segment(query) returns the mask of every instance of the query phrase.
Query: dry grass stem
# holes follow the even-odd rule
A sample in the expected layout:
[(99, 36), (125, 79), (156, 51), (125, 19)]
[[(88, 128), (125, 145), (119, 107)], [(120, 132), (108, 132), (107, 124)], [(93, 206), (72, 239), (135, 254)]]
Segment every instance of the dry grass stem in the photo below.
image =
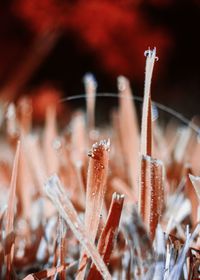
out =
[(58, 157), (56, 153), (56, 149), (54, 147), (54, 143), (57, 139), (57, 132), (56, 111), (56, 107), (52, 106), (46, 109), (46, 121), (44, 135), (43, 147), (44, 151), (44, 156), (46, 160), (47, 172), (48, 176), (49, 176), (53, 173), (57, 173), (58, 171), (59, 166)]
[(6, 222), (5, 231), (6, 241), (5, 256), (5, 260), (7, 269), (6, 276), (7, 280), (12, 278), (11, 274), (12, 270), (12, 265), (14, 254), (14, 224), (15, 207), (16, 201), (16, 187), (17, 181), (18, 169), (20, 153), (20, 143), (18, 142), (14, 161), (10, 186), (10, 190), (9, 194), (8, 203), (6, 214)]
[[(68, 110), (76, 108), (68, 104), (64, 115), (57, 119), (57, 113), (62, 113), (52, 102), (44, 113), (44, 123), (37, 124), (41, 109), (34, 106), (34, 102), (39, 102), (40, 97), (33, 99), (33, 111), (31, 100), (26, 98), (19, 99), (16, 103), (0, 103), (0, 279), (75, 279), (79, 280), (88, 279), (130, 279), (140, 280), (146, 279), (161, 280), (198, 279), (200, 263), (200, 243), (199, 228), (200, 214), (199, 139), (197, 125), (193, 126), (189, 123), (185, 127), (185, 119), (176, 114), (169, 121), (169, 115), (165, 116), (160, 110), (164, 106), (151, 102), (151, 82), (156, 55), (155, 49), (146, 51), (146, 65), (143, 109), (141, 119), (141, 133), (138, 128), (139, 108), (133, 98), (128, 80), (120, 75), (118, 79), (118, 101), (105, 104), (111, 106), (110, 122), (98, 127), (95, 123), (96, 83), (92, 75), (87, 75), (84, 80), (86, 95), (86, 110), (80, 109)], [(6, 89), (14, 88), (16, 95), (21, 83), (11, 82)], [(29, 77), (23, 74), (25, 67), (21, 74), (24, 81)], [(49, 94), (49, 89), (44, 88), (44, 95)], [(182, 121), (178, 123), (174, 121), (175, 116)], [(67, 101), (79, 98), (75, 96), (67, 99)], [(111, 101), (112, 94), (105, 94)], [(30, 70), (35, 64), (30, 61)], [(52, 172), (58, 174), (48, 178)], [(101, 119), (107, 118), (107, 111)], [(100, 139), (111, 139), (112, 146), (110, 150), (110, 140)], [(52, 38), (53, 45), (56, 39)]]
[(164, 197), (163, 174), (163, 165), (161, 161), (155, 160), (150, 157), (146, 156), (145, 158), (143, 155), (141, 162), (141, 180), (140, 184), (141, 188), (141, 195), (142, 197), (140, 207), (140, 214), (144, 222), (148, 229), (152, 241), (154, 239), (155, 231), (160, 217), (163, 209), (164, 201)]
[[(88, 154), (90, 158), (89, 163), (87, 181), (86, 196), (85, 223), (85, 228), (86, 232), (90, 235), (90, 239), (92, 243), (94, 243), (97, 233), (100, 220), (100, 217), (102, 210), (106, 188), (106, 183), (108, 172), (108, 165), (110, 145), (109, 139), (108, 141), (104, 140), (97, 143), (92, 146), (92, 150)], [(87, 261), (87, 257), (84, 251), (83, 254), (79, 267), (80, 269), (76, 279), (82, 279), (83, 275), (85, 274), (85, 270)]]
[(125, 77), (121, 76), (118, 79), (118, 88), (120, 92), (119, 99), (120, 103), (119, 110), (119, 122), (120, 138), (125, 161), (125, 165), (128, 172), (128, 175), (132, 189), (133, 189), (136, 196), (138, 196), (137, 191), (138, 191), (137, 184), (138, 173), (139, 145), (139, 135), (138, 122), (136, 114), (136, 110), (133, 101), (130, 86), (128, 81)]
[(97, 249), (88, 237), (88, 233), (84, 228), (84, 226), (80, 220), (76, 211), (72, 204), (65, 194), (58, 177), (54, 176), (49, 179), (49, 180), (46, 184), (46, 192), (60, 214), (71, 229), (80, 243), (83, 247), (87, 254), (92, 260), (101, 274), (103, 278), (107, 280), (112, 279), (110, 274), (104, 262), (99, 254)]
[(152, 154), (152, 116), (151, 95), (150, 91), (151, 83), (151, 82), (153, 71), (155, 60), (157, 59), (156, 54), (156, 49), (145, 51), (146, 57), (145, 80), (144, 91), (144, 100), (143, 104), (142, 121), (141, 142), (141, 154), (143, 155), (147, 155), (151, 156)]
[[(107, 219), (106, 223), (102, 231), (98, 244), (98, 250), (104, 261), (108, 266), (109, 264), (110, 258), (113, 248), (115, 235), (118, 228), (122, 210), (124, 200), (124, 196), (116, 193), (114, 193), (112, 197), (112, 200)], [(95, 279), (101, 279), (101, 276), (99, 272), (96, 268), (95, 265), (92, 265), (89, 273), (87, 278), (88, 280)]]

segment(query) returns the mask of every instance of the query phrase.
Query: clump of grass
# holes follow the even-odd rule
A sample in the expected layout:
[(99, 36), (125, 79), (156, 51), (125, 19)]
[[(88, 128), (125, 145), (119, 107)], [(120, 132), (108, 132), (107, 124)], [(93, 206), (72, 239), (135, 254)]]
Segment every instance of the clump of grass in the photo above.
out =
[(118, 77), (119, 107), (111, 113), (111, 125), (103, 129), (95, 126), (96, 82), (91, 75), (85, 77), (86, 101), (87, 112), (77, 110), (71, 117), (66, 130), (60, 129), (56, 114), (56, 106), (52, 105), (46, 112), (46, 120), (42, 129), (35, 128), (32, 118), (31, 102), (28, 98), (21, 100), (16, 104), (4, 105), (2, 132), (0, 142), (0, 231), (0, 277), (10, 279), (114, 279), (192, 279), (199, 277), (200, 252), (199, 225), (199, 200), (200, 186), (198, 172), (200, 166), (197, 156), (199, 149), (198, 137), (192, 123), (183, 129), (171, 122), (164, 128), (160, 126), (152, 111), (152, 104), (150, 88), (154, 65), (157, 58), (155, 49), (145, 51), (146, 61), (144, 99), (143, 103), (141, 133), (139, 131), (138, 118), (129, 83), (125, 77)]

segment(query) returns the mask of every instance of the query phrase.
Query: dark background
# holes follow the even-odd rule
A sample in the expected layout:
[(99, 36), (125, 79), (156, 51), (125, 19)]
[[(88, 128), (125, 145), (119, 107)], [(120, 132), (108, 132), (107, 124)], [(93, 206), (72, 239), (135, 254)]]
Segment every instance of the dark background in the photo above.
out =
[(152, 93), (153, 99), (175, 109), (190, 118), (199, 114), (200, 88), (200, 42), (199, 38), (200, 16), (200, 1), (185, 1), (155, 0), (139, 1), (123, 0), (119, 1), (87, 0), (66, 1), (62, 0), (18, 0), (12, 1), (0, 0), (0, 78), (1, 96), (5, 98), (16, 99), (23, 94), (39, 94), (39, 90), (43, 84), (60, 89), (62, 97), (82, 93), (83, 89), (82, 78), (86, 72), (92, 72), (98, 80), (98, 91), (116, 92), (116, 77), (121, 74), (126, 76), (130, 79), (134, 94), (142, 96), (143, 92), (144, 68), (145, 64), (144, 49), (156, 46), (159, 60), (156, 64), (153, 78)]

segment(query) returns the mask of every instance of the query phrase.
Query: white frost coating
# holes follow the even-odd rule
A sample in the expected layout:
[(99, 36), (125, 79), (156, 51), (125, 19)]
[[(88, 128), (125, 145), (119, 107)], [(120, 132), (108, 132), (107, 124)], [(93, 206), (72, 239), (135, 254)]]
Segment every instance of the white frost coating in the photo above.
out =
[(7, 111), (6, 117), (9, 119), (11, 118), (15, 118), (16, 116), (16, 111), (15, 106), (12, 102), (11, 104), (9, 104)]
[(62, 145), (60, 140), (61, 139), (57, 138), (53, 140), (52, 146), (55, 150), (59, 150), (60, 149)]
[(158, 109), (156, 105), (154, 104), (152, 104), (152, 121), (154, 121), (158, 119), (159, 115)]
[(165, 253), (166, 249), (165, 251), (165, 239), (164, 234), (162, 228), (160, 224), (158, 224), (157, 227), (156, 232), (156, 236), (155, 240), (156, 244), (156, 251), (158, 254), (162, 254), (165, 255), (166, 251)]
[(117, 82), (119, 91), (121, 91), (121, 92), (126, 90), (127, 89), (127, 85), (129, 85), (129, 83), (128, 79), (123, 76), (119, 76), (117, 79)]
[(37, 251), (36, 257), (37, 261), (41, 261), (44, 260), (47, 250), (47, 244), (44, 238), (43, 237), (40, 243), (39, 247)]
[(90, 87), (94, 89), (98, 88), (97, 87), (97, 82), (93, 74), (92, 73), (88, 73), (84, 75), (83, 80), (85, 87)]
[(86, 99), (87, 107), (87, 121), (89, 130), (92, 130), (95, 126), (95, 112), (96, 92), (97, 84), (92, 74), (86, 74), (83, 79), (86, 93), (87, 101)]
[(167, 246), (166, 256), (165, 267), (165, 271), (164, 275), (163, 280), (167, 280), (169, 276), (169, 271), (170, 273), (169, 269), (170, 271), (170, 262), (172, 254), (170, 253), (169, 246)]
[(153, 50), (150, 49), (150, 48), (144, 52), (144, 56), (147, 57), (155, 59), (157, 62), (159, 59), (156, 55), (156, 50), (155, 46)]
[(50, 241), (52, 232), (57, 222), (57, 219), (54, 217), (52, 217), (47, 223), (45, 230), (45, 234), (46, 238), (48, 241), (48, 242)]
[(156, 164), (157, 166), (161, 165), (159, 166), (163, 166), (163, 162), (161, 160), (150, 157), (152, 156), (146, 155), (142, 155), (142, 159), (143, 159), (149, 162)]
[(87, 253), (87, 255), (91, 257), (92, 260), (101, 274), (103, 278), (107, 280), (111, 280), (112, 278), (109, 272), (96, 247), (92, 244), (88, 238), (83, 225), (79, 218), (77, 213), (71, 202), (68, 198), (63, 189), (57, 175), (54, 175), (49, 179), (45, 185), (46, 192), (48, 196), (51, 200), (60, 214), (73, 232)]
[(113, 192), (112, 198), (117, 201), (120, 202), (122, 202), (120, 201), (124, 199), (124, 194), (119, 194), (115, 192), (114, 194)]
[(156, 230), (156, 232), (155, 241), (154, 242), (156, 254), (158, 259), (157, 259), (154, 272), (153, 280), (163, 280), (163, 275), (165, 267), (165, 257), (166, 253), (165, 246), (165, 239), (164, 234), (160, 225), (159, 223)]
[(98, 142), (97, 142), (92, 145), (92, 148), (95, 152), (95, 149), (100, 148), (98, 147), (103, 146), (106, 151), (109, 151), (110, 149), (110, 138), (107, 139), (109, 140), (100, 140), (99, 144)]

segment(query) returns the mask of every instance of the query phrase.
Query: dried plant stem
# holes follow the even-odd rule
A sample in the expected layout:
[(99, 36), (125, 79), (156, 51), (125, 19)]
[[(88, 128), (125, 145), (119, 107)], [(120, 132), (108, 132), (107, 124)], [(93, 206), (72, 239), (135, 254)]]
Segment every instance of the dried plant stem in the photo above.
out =
[[(153, 160), (150, 158), (152, 155), (152, 118), (151, 97), (150, 90), (154, 64), (156, 57), (156, 49), (145, 51), (146, 59), (145, 77), (144, 96), (143, 108), (142, 117), (141, 140), (141, 148), (140, 152), (141, 156), (141, 163), (139, 181), (139, 204), (138, 202), (139, 212), (143, 220), (147, 225), (150, 232), (151, 238), (153, 238), (155, 229), (155, 225), (157, 225), (158, 217), (157, 218), (156, 208), (153, 207), (155, 203), (157, 206), (157, 196), (160, 196), (159, 189), (158, 191), (159, 186), (156, 181), (154, 176), (156, 171), (154, 168)], [(151, 216), (155, 214), (155, 221), (151, 221)]]
[[(59, 256), (60, 266), (61, 264), (64, 268), (65, 262), (66, 246), (66, 232), (64, 219), (61, 216), (59, 219)], [(65, 280), (66, 278), (66, 274), (64, 270), (60, 272), (60, 280)]]
[(140, 215), (144, 222), (145, 214), (145, 208), (146, 204), (145, 199), (147, 196), (147, 188), (146, 184), (147, 180), (146, 175), (147, 177), (146, 171), (147, 167), (146, 166), (148, 163), (144, 156), (141, 159), (141, 164), (140, 168), (141, 168), (139, 180), (139, 185), (140, 189), (139, 196), (139, 204), (138, 206)]
[[(106, 184), (108, 169), (108, 165), (110, 144), (109, 141), (101, 141), (99, 144), (97, 143), (92, 146), (92, 150), (89, 153), (90, 158), (89, 163), (87, 180), (86, 197), (85, 222), (85, 229), (90, 237), (90, 242), (94, 243), (96, 236), (100, 220), (100, 217), (103, 205), (106, 188)], [(77, 275), (77, 279), (83, 279), (85, 272), (86, 265), (87, 261), (87, 257), (84, 251), (82, 255), (79, 267), (79, 271)]]
[(18, 168), (20, 152), (20, 142), (18, 142), (14, 161), (10, 186), (10, 191), (8, 201), (8, 206), (6, 216), (6, 224), (5, 229), (6, 243), (5, 254), (6, 268), (7, 270), (6, 275), (6, 279), (11, 279), (12, 265), (14, 253), (14, 229), (13, 225), (14, 221), (15, 203), (16, 193), (16, 186), (17, 180)]
[(92, 150), (88, 154), (90, 158), (89, 162), (87, 182), (86, 197), (85, 221), (86, 231), (90, 234), (91, 242), (94, 242), (95, 240), (98, 228), (105, 194), (106, 190), (106, 183), (108, 172), (108, 164), (109, 158), (110, 142), (104, 140), (97, 144), (97, 143), (92, 146)]
[(152, 118), (151, 99), (151, 95), (150, 91), (152, 75), (153, 73), (154, 63), (157, 58), (156, 57), (156, 51), (154, 48), (151, 52), (151, 50), (146, 51), (145, 54), (147, 58), (146, 59), (145, 77), (144, 94), (144, 99), (142, 115), (142, 121), (141, 142), (141, 154), (143, 155), (147, 155), (151, 156), (152, 154)]
[(29, 221), (31, 213), (30, 212), (30, 208), (32, 199), (31, 198), (31, 193), (34, 188), (33, 180), (32, 175), (29, 164), (28, 165), (26, 144), (24, 140), (24, 138), (22, 135), (21, 140), (21, 149), (19, 165), (19, 174), (17, 182), (17, 193), (22, 217)]
[(34, 177), (37, 183), (39, 193), (42, 194), (44, 193), (43, 188), (43, 184), (45, 180), (47, 177), (47, 173), (45, 164), (44, 160), (42, 156), (42, 149), (41, 149), (39, 140), (38, 136), (34, 135), (31, 135), (25, 139), (27, 148), (28, 149), (31, 151), (31, 155), (30, 153), (27, 153), (28, 161)]
[[(114, 193), (112, 197), (112, 200), (108, 215), (107, 220), (100, 237), (99, 239), (98, 246), (98, 250), (104, 261), (107, 265), (108, 265), (113, 248), (115, 236), (116, 232), (118, 228), (122, 210), (124, 200), (124, 196), (116, 193)], [(100, 274), (95, 265), (93, 263), (90, 270), (90, 271), (88, 275), (87, 280), (91, 280), (93, 279), (98, 280), (102, 279)]]
[(58, 171), (59, 164), (58, 160), (58, 156), (57, 156), (55, 148), (53, 146), (53, 142), (56, 140), (57, 136), (56, 117), (56, 107), (54, 106), (50, 106), (52, 107), (47, 108), (46, 115), (46, 120), (43, 145), (45, 160), (46, 158), (46, 163), (48, 175), (59, 172)]
[[(33, 177), (36, 182), (37, 190), (39, 195), (44, 196), (44, 190), (43, 186), (45, 181), (47, 177), (47, 169), (45, 164), (45, 160), (44, 160), (42, 147), (40, 145), (39, 137), (36, 135), (30, 135), (30, 136), (26, 138), (26, 146), (31, 152), (32, 153), (27, 153), (27, 157), (33, 176)], [(47, 217), (51, 217), (55, 211), (55, 207), (48, 201), (50, 200), (45, 199), (44, 201), (45, 205), (44, 210), (44, 215)]]
[(136, 114), (136, 110), (133, 102), (132, 95), (130, 87), (128, 80), (124, 77), (120, 76), (118, 79), (118, 86), (120, 93), (120, 97), (119, 101), (120, 103), (119, 114), (119, 118), (120, 138), (123, 152), (125, 161), (125, 164), (128, 171), (128, 176), (133, 190), (136, 196), (138, 191), (137, 186), (137, 181), (138, 173), (137, 175), (138, 167), (138, 162), (139, 152), (138, 154), (139, 146), (139, 135), (138, 122)]
[(86, 139), (87, 139), (86, 135), (85, 118), (83, 112), (79, 111), (73, 116), (73, 118), (71, 124), (71, 128), (73, 132), (71, 137), (71, 148), (72, 160), (75, 166), (76, 165), (83, 165), (85, 162), (85, 151), (87, 146)]
[(155, 235), (156, 228), (162, 211), (164, 200), (163, 177), (163, 166), (161, 162), (157, 160), (151, 159), (153, 158), (146, 156), (145, 158), (143, 155), (141, 162), (141, 182), (140, 180), (142, 201), (140, 205), (140, 213), (145, 225), (146, 225), (150, 235), (151, 240), (153, 240)]
[(46, 185), (46, 190), (47, 194), (55, 206), (59, 213), (65, 221), (69, 226), (76, 237), (83, 247), (87, 254), (92, 260), (101, 274), (103, 278), (107, 280), (111, 280), (111, 276), (95, 245), (88, 238), (88, 234), (80, 220), (76, 211), (71, 202), (66, 195), (57, 176), (52, 176), (49, 180)]

